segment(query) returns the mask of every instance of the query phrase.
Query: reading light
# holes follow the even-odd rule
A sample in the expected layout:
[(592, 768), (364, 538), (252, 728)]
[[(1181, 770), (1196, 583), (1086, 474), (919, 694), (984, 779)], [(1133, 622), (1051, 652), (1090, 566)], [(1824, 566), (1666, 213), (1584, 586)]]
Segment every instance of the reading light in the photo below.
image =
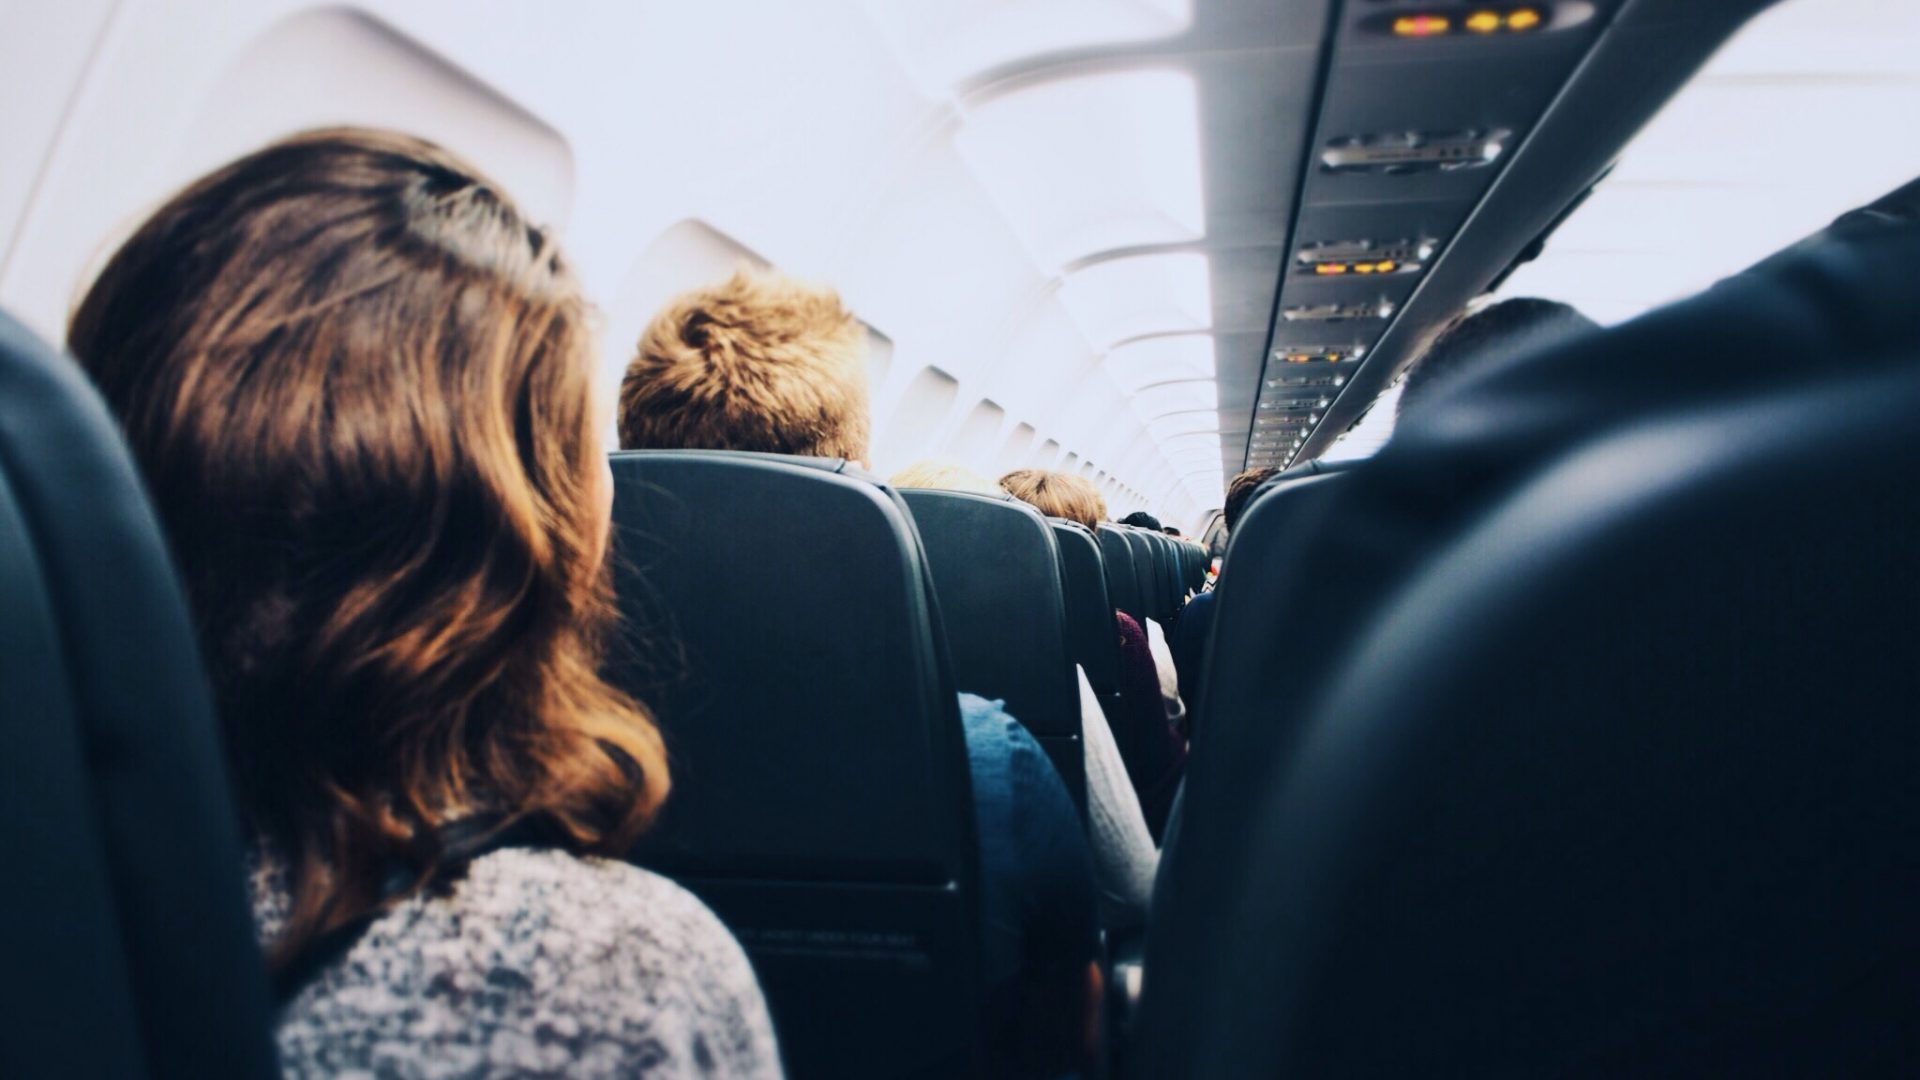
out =
[[(1296, 364), (1319, 363), (1340, 363), (1358, 358), (1360, 351), (1357, 347), (1310, 345), (1281, 346), (1273, 352), (1272, 358), (1277, 361)], [(1291, 378), (1285, 378), (1280, 381), (1286, 385), (1318, 385), (1318, 383), (1309, 383), (1303, 378), (1297, 381)], [(1337, 381), (1332, 385), (1340, 385)]]
[(1506, 26), (1508, 30), (1519, 32), (1525, 32), (1533, 30), (1541, 26), (1544, 20), (1540, 10), (1532, 8), (1520, 8), (1509, 13), (1506, 19)]
[[(1549, 27), (1548, 11), (1555, 7), (1536, 4), (1510, 6), (1497, 0), (1481, 0), (1477, 4), (1452, 6), (1433, 0), (1428, 9), (1396, 15), (1383, 14), (1366, 18), (1362, 24), (1368, 32), (1404, 39), (1434, 39), (1465, 34), (1485, 37), (1505, 33), (1527, 33)], [(1591, 4), (1563, 1), (1551, 22), (1554, 29), (1578, 25), (1591, 16)]]
[(1392, 31), (1395, 36), (1413, 38), (1433, 37), (1447, 34), (1451, 29), (1451, 21), (1444, 15), (1423, 13), (1402, 16), (1395, 19), (1392, 24)]

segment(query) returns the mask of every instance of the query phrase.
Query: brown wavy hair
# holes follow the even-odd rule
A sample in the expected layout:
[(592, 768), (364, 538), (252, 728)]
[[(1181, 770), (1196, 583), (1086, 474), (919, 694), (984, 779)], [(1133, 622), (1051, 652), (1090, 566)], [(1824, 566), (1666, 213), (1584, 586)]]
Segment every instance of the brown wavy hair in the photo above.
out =
[(1108, 513), (1104, 498), (1095, 484), (1084, 478), (1066, 473), (1034, 468), (1011, 471), (998, 480), (1000, 488), (1016, 498), (1034, 506), (1046, 515), (1073, 520), (1095, 531)]
[(68, 341), (120, 419), (169, 534), (195, 616), (247, 825), (288, 867), (292, 912), (272, 956), (283, 965), (316, 935), (381, 908), (386, 877), (402, 869), (419, 889), (442, 869), (437, 827), (475, 812), (532, 822), (573, 851), (624, 854), (666, 795), (669, 779), (660, 735), (645, 710), (598, 674), (615, 613), (605, 561), (607, 484), (592, 393), (593, 342), (589, 309), (553, 238), (529, 224), (504, 193), (459, 157), (415, 137), (339, 128), (284, 140), (211, 173), (165, 203), (115, 254), (74, 313)]

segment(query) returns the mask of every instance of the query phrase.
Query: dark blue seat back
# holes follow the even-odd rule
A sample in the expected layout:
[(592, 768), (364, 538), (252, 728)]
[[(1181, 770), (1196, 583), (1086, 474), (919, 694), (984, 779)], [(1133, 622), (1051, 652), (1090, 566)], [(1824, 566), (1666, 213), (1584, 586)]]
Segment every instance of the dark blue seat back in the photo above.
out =
[(7, 977), (0, 984), (0, 1076), (277, 1077), (266, 981), (243, 886), (243, 856), (193, 629), (153, 513), (112, 418), (77, 369), (11, 318), (0, 314), (0, 689), (0, 944)]
[(1166, 590), (1161, 586), (1156, 547), (1145, 530), (1129, 526), (1122, 526), (1131, 552), (1137, 588), (1143, 613), (1156, 621), (1164, 621), (1169, 615), (1166, 603)]
[(1179, 564), (1178, 543), (1165, 533), (1149, 533), (1157, 549), (1161, 588), (1166, 594), (1166, 604), (1170, 619), (1177, 616), (1180, 607), (1184, 600), (1185, 590), (1182, 571)]
[(1122, 611), (1143, 624), (1147, 616), (1139, 579), (1134, 568), (1135, 557), (1124, 527), (1102, 522), (1099, 528), (1098, 535), (1105, 568), (1109, 596), (1117, 610)]
[(1048, 519), (1060, 554), (1070, 659), (1084, 669), (1094, 690), (1105, 698), (1118, 694), (1121, 660), (1113, 605), (1107, 593), (1106, 574), (1099, 539), (1082, 525), (1061, 519)]
[(945, 490), (910, 489), (901, 491), (924, 545), (935, 585), (956, 683), (962, 690), (1005, 702), (1007, 710), (1035, 736), (1056, 766), (1076, 805), (1084, 808), (1085, 790), (1079, 695), (1067, 643), (1065, 603), (1058, 550), (1045, 516), (1016, 499)]
[[(1920, 250), (1920, 185), (1899, 205), (1875, 208), (1690, 300), (1588, 338), (1494, 357), (1409, 415), (1381, 454), (1343, 475), (1260, 495), (1232, 538), (1178, 842), (1160, 868), (1135, 1066), (1142, 1075), (1594, 1075), (1891, 1074), (1920, 1061), (1920, 802), (1911, 795), (1920, 760), (1920, 664), (1919, 504), (1909, 494), (1920, 451), (1920, 311), (1910, 285)], [(1688, 356), (1683, 378), (1665, 360)]]
[(798, 1076), (952, 1075), (971, 1068), (979, 1029), (977, 858), (964, 743), (927, 572), (915, 533), (892, 492), (832, 461), (700, 450), (615, 453), (616, 580), (630, 640), (614, 663), (615, 677), (657, 712), (674, 766), (674, 790), (659, 822), (634, 853), (636, 861), (677, 878), (711, 905), (746, 946), (768, 996), (791, 1074)]
[(1204, 586), (1209, 562), (1205, 548), (1199, 544), (1191, 541), (1181, 541), (1181, 547), (1185, 554), (1186, 575), (1185, 584), (1188, 591), (1196, 592)]

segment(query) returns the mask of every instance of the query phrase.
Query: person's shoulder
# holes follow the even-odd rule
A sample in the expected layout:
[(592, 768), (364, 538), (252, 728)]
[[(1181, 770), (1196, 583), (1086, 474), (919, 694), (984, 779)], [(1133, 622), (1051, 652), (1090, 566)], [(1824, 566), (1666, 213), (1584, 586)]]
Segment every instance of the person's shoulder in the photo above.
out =
[(1183, 608), (1178, 619), (1175, 623), (1173, 637), (1177, 640), (1193, 638), (1196, 634), (1204, 631), (1212, 613), (1211, 609), (1216, 603), (1214, 591), (1209, 590), (1198, 594), (1191, 598)]
[(613, 952), (654, 954), (663, 962), (692, 961), (745, 966), (744, 954), (723, 924), (697, 897), (669, 879), (625, 862), (549, 849), (508, 848), (475, 860), (456, 893), (463, 916), (495, 919), (504, 927), (527, 921), (551, 932), (547, 944), (573, 952), (580, 961), (591, 962)]
[(527, 960), (529, 976), (541, 992), (562, 996), (560, 1012), (600, 1018), (610, 1028), (642, 1025), (661, 1048), (678, 1060), (675, 1074), (778, 1075), (779, 1063), (764, 999), (744, 949), (702, 900), (669, 879), (625, 862), (549, 849), (505, 849), (476, 860), (458, 894), (466, 920), (501, 926), (503, 934), (525, 933), (539, 942)]
[(959, 694), (960, 710), (969, 751), (974, 754), (991, 753), (997, 756), (1016, 759), (1031, 755), (1045, 755), (1039, 743), (1023, 725), (1005, 709), (1003, 702), (963, 692)]

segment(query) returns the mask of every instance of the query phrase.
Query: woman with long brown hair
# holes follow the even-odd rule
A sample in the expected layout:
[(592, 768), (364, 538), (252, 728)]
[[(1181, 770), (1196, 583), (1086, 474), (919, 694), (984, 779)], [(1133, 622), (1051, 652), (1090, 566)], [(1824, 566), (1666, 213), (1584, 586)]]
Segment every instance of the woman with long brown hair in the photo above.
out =
[(669, 882), (618, 860), (667, 795), (666, 753), (647, 711), (597, 674), (613, 613), (603, 559), (612, 497), (592, 388), (593, 346), (587, 305), (556, 244), (468, 163), (410, 136), (341, 129), (287, 139), (210, 174), (167, 202), (115, 254), (74, 314), (69, 343), (120, 419), (169, 534), (197, 621), (247, 825), (256, 839), (255, 910), (285, 1002), (278, 1042), (290, 1073), (470, 1074), (558, 1070), (595, 1075), (778, 1074), (766, 1008), (742, 951), (707, 909)]

